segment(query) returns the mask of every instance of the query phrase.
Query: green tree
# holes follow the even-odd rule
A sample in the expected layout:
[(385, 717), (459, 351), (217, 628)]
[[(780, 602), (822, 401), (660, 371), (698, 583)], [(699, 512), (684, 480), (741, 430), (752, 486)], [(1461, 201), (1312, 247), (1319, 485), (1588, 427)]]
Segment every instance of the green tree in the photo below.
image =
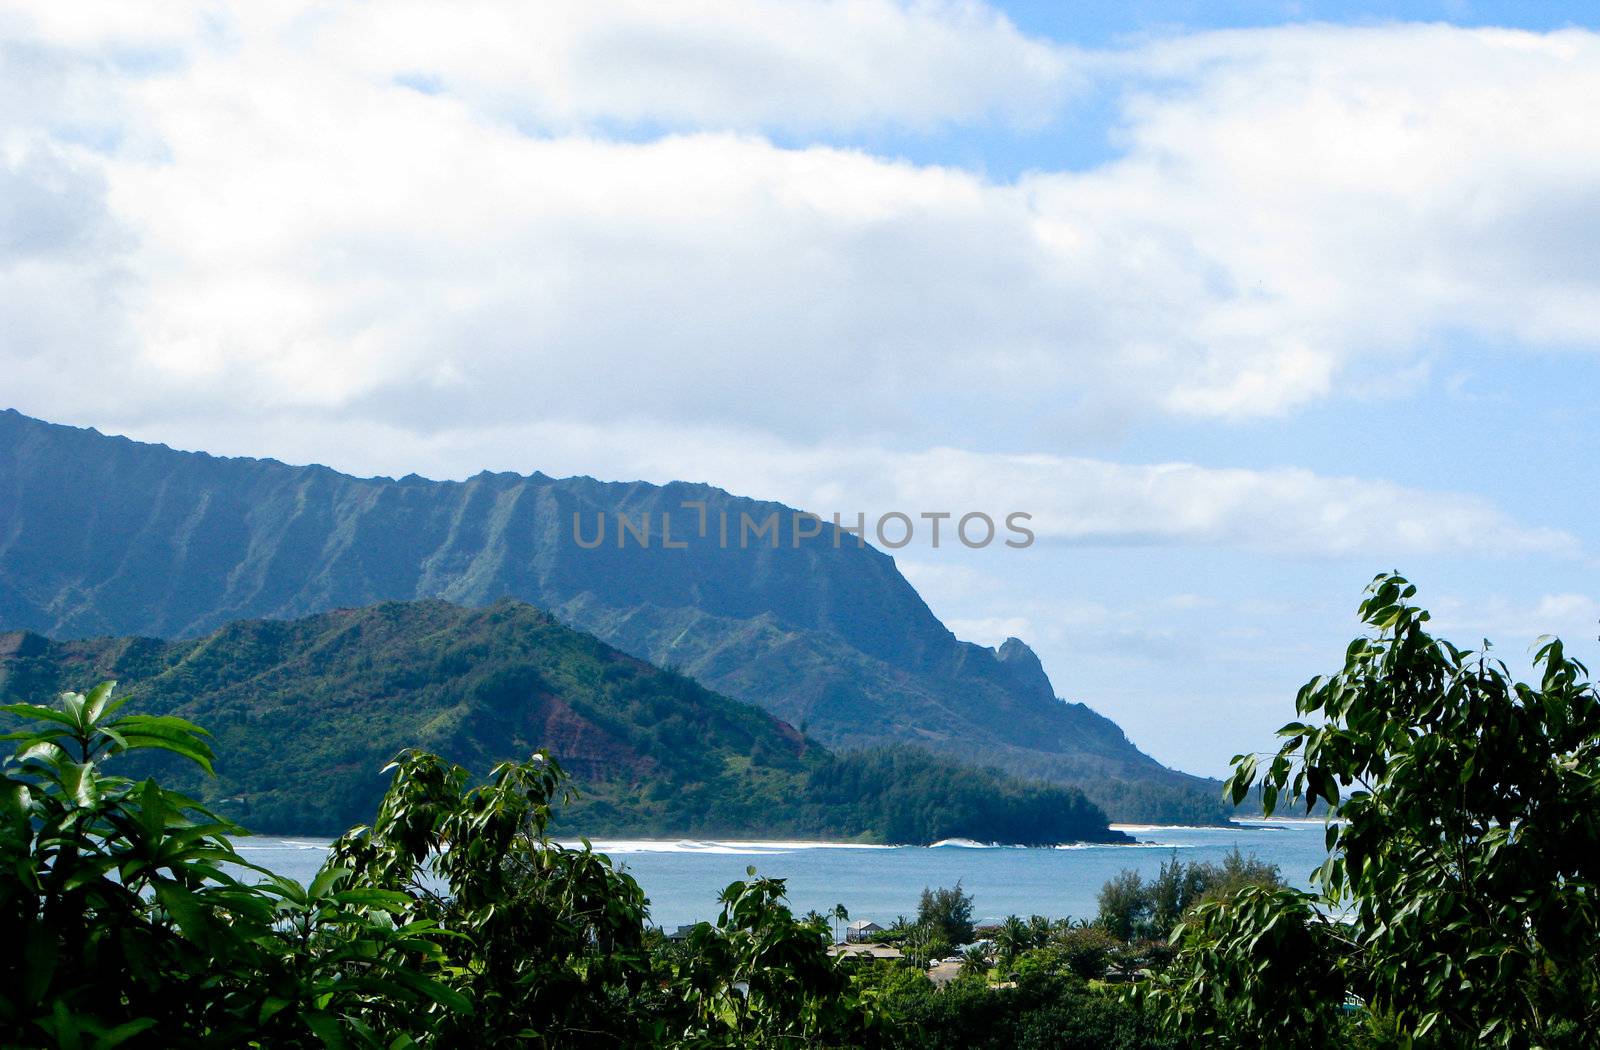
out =
[(1099, 924), (1123, 941), (1167, 938), (1186, 913), (1201, 901), (1231, 895), (1247, 885), (1280, 886), (1284, 883), (1277, 868), (1252, 856), (1246, 858), (1236, 846), (1221, 864), (1205, 861), (1183, 863), (1174, 849), (1169, 860), (1163, 862), (1155, 878), (1146, 883), (1135, 869), (1126, 869), (1104, 884), (1099, 893)]
[(694, 1046), (872, 1046), (872, 1019), (827, 951), (827, 920), (797, 921), (784, 902), (781, 880), (737, 881), (724, 892), (721, 919), (697, 928), (686, 947), (668, 949), (645, 935), (646, 902), (637, 884), (589, 848), (567, 849), (544, 835), (553, 812), (569, 796), (565, 773), (545, 755), (499, 765), (479, 784), (462, 768), (420, 751), (401, 755), (373, 823), (342, 836), (309, 887), (254, 869), (230, 845), (240, 829), (151, 779), (136, 782), (101, 768), (130, 752), (162, 750), (209, 769), (214, 758), (202, 730), (177, 718), (121, 714), (108, 682), (85, 695), (66, 693), (57, 709), (13, 704), (2, 709), (28, 726), (7, 736), (17, 747), (0, 772), (0, 938), (0, 1041), (8, 1046), (129, 1047)]
[(843, 961), (827, 954), (827, 919), (797, 921), (784, 901), (784, 879), (758, 878), (752, 866), (749, 881), (730, 883), (721, 896), (723, 908), (717, 923), (699, 923), (690, 934), (687, 964), (680, 970), (677, 991), (690, 1009), (690, 1024), (674, 1035), (683, 1045), (740, 1047), (869, 1046), (878, 1042), (873, 1020), (852, 989)]
[(991, 967), (991, 961), (988, 951), (980, 945), (971, 945), (961, 952), (960, 977), (986, 981)]
[(413, 917), (434, 921), (453, 935), (444, 942), (450, 963), (441, 976), (477, 1007), (471, 1015), (437, 1017), (441, 1039), (484, 1046), (519, 1044), (531, 1039), (553, 1044), (602, 1034), (616, 1040), (640, 1040), (655, 1033), (636, 1012), (616, 1010), (615, 1004), (637, 994), (651, 978), (650, 962), (642, 941), (647, 902), (637, 884), (587, 847), (571, 850), (547, 839), (546, 830), (554, 809), (568, 797), (567, 780), (559, 765), (542, 752), (523, 762), (497, 764), (486, 783), (474, 786), (466, 770), (428, 753), (410, 751), (392, 765), (393, 779), (371, 826), (352, 829), (333, 844), (327, 867), (350, 870), (361, 887), (403, 894)]
[(1227, 790), (1239, 801), (1256, 785), (1268, 814), (1282, 801), (1329, 805), (1328, 859), (1315, 876), (1318, 899), (1288, 891), (1244, 891), (1231, 903), (1209, 905), (1177, 935), (1182, 949), (1156, 999), (1176, 1025), (1193, 1034), (1215, 1039), (1237, 1020), (1205, 1012), (1205, 1000), (1263, 1002), (1268, 986), (1289, 987), (1306, 952), (1316, 952), (1322, 976), (1303, 974), (1317, 999), (1298, 998), (1296, 1030), (1332, 1046), (1340, 1037), (1329, 1010), (1349, 989), (1367, 1003), (1374, 1020), (1401, 1041), (1450, 1046), (1585, 1046), (1600, 1019), (1600, 920), (1594, 888), (1600, 880), (1600, 701), (1583, 665), (1568, 658), (1559, 640), (1544, 641), (1535, 655), (1538, 684), (1517, 682), (1503, 663), (1428, 635), (1428, 613), (1410, 604), (1416, 588), (1395, 574), (1375, 578), (1359, 611), (1372, 633), (1349, 644), (1341, 671), (1311, 680), (1296, 697), (1300, 719), (1280, 730), (1285, 743), (1263, 766), (1255, 756), (1238, 756)]
[(1147, 932), (1153, 935), (1166, 936), (1189, 908), (1201, 898), (1211, 881), (1209, 867), (1201, 864), (1186, 864), (1179, 859), (1175, 848), (1169, 860), (1163, 863), (1156, 877), (1147, 889)]
[(955, 887), (933, 890), (925, 887), (919, 900), (917, 920), (919, 924), (932, 927), (947, 943), (958, 946), (967, 944), (973, 940), (972, 916), (974, 900), (971, 894), (965, 892), (958, 881)]
[(719, 922), (696, 925), (682, 951), (665, 957), (652, 954), (645, 944), (646, 901), (636, 882), (587, 846), (572, 850), (547, 838), (552, 813), (568, 796), (566, 775), (547, 754), (496, 766), (485, 784), (473, 786), (466, 771), (429, 754), (410, 751), (394, 765), (394, 779), (372, 826), (354, 829), (335, 843), (328, 864), (353, 870), (362, 885), (405, 893), (417, 914), (433, 918), (452, 936), (445, 943), (449, 963), (439, 975), (476, 1008), (470, 1015), (438, 1016), (434, 1029), (443, 1045), (692, 1045), (696, 1046), (863, 1045), (870, 1040), (868, 1017), (848, 990), (839, 962), (827, 955), (828, 918), (796, 919), (783, 901), (783, 880), (753, 878), (726, 888)]
[(1000, 988), (977, 980), (960, 979), (935, 992), (926, 980), (886, 986), (892, 996), (883, 1005), (894, 1021), (889, 1032), (892, 1046), (918, 1050), (1174, 1050), (1171, 1043), (1155, 1034), (1147, 1017), (1115, 997), (1090, 991), (1077, 979), (1034, 973), (1022, 975), (1015, 988)]
[(1146, 928), (1152, 906), (1150, 893), (1136, 869), (1126, 869), (1104, 883), (1098, 894), (1098, 923), (1120, 941), (1131, 941)]
[(1254, 1050), (1271, 1045), (1293, 1050), (1317, 1050), (1348, 1045), (1343, 1009), (1346, 991), (1345, 941), (1336, 924), (1317, 910), (1315, 895), (1284, 887), (1246, 886), (1233, 895), (1200, 903), (1174, 933), (1180, 947), (1175, 962), (1134, 993), (1160, 1016), (1168, 1030), (1199, 1045), (1224, 1050)]
[(1254, 855), (1244, 856), (1236, 846), (1224, 859), (1221, 865), (1206, 863), (1201, 866), (1205, 872), (1200, 900), (1231, 896), (1247, 886), (1277, 887), (1285, 885), (1281, 872), (1277, 866), (1261, 860)]
[(1112, 951), (1120, 945), (1117, 939), (1100, 925), (1094, 924), (1071, 928), (1058, 935), (1055, 944), (1067, 969), (1084, 980), (1101, 978), (1109, 966)]
[(1026, 922), (1016, 915), (1009, 915), (1001, 924), (994, 934), (995, 947), (1000, 956), (1005, 959), (1014, 959), (1036, 944), (1033, 931)]
[(908, 960), (912, 965), (925, 968), (937, 960), (948, 956), (954, 946), (939, 927), (929, 924), (918, 923), (909, 927), (903, 939), (904, 951)]
[(277, 878), (255, 886), (237, 878), (251, 867), (233, 850), (229, 837), (240, 829), (151, 779), (136, 782), (105, 769), (131, 753), (165, 751), (210, 772), (213, 757), (202, 730), (179, 718), (122, 713), (111, 681), (84, 693), (63, 693), (58, 707), (9, 704), (2, 710), (26, 725), (4, 737), (16, 744), (0, 775), (0, 937), (10, 950), (0, 954), (0, 1023), (8, 1045), (166, 1047), (229, 1045), (403, 1045), (418, 1033), (414, 1018), (434, 1007), (446, 1012), (469, 1010), (469, 1003), (422, 972), (441, 957), (439, 930), (428, 920), (407, 921), (404, 896), (352, 887), (346, 871), (331, 868), (308, 889)]

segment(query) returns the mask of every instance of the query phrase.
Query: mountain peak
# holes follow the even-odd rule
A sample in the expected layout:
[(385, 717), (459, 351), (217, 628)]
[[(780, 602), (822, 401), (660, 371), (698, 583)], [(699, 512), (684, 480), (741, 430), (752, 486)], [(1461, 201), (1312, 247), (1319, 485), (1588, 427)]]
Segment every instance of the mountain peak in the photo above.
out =
[[(801, 543), (745, 534), (753, 522), (789, 522), (793, 509), (705, 487), (484, 472), (465, 482), (352, 477), (331, 469), (181, 452), (6, 413), (0, 424), (0, 629), (30, 629), (60, 639), (122, 634), (194, 639), (239, 619), (290, 619), (339, 608), (434, 597), (475, 608), (512, 596), (649, 663), (675, 668), (709, 688), (758, 706), (834, 748), (913, 742), (1023, 774), (1102, 791), (1110, 781), (1157, 783), (1215, 804), (1215, 788), (1162, 767), (1085, 713), (1059, 702), (1036, 654), (1017, 638), (995, 649), (960, 641), (936, 617), (886, 553), (823, 528)], [(650, 542), (623, 532), (622, 517), (654, 533)], [(1115, 814), (1120, 820), (1160, 817), (1128, 806)]]
[(1055, 700), (1054, 690), (1038, 656), (1025, 642), (1013, 636), (1006, 639), (996, 652), (996, 657), (1007, 677), (1021, 690), (1033, 695)]

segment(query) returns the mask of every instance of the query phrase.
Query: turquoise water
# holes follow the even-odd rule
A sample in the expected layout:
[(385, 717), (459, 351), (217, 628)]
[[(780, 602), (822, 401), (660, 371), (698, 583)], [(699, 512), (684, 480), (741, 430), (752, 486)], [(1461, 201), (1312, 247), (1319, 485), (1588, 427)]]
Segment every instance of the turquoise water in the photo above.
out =
[[(1010, 915), (1091, 918), (1096, 914), (1096, 894), (1103, 883), (1125, 868), (1152, 876), (1174, 850), (1184, 861), (1219, 860), (1235, 847), (1276, 865), (1293, 885), (1306, 886), (1309, 874), (1325, 859), (1322, 821), (1256, 822), (1221, 828), (1122, 826), (1138, 844), (1034, 849), (953, 843), (927, 847), (876, 847), (794, 842), (680, 841), (634, 840), (593, 843), (636, 878), (650, 899), (651, 920), (665, 928), (716, 917), (719, 890), (754, 866), (760, 874), (786, 879), (791, 905), (800, 913), (814, 908), (825, 913), (841, 902), (855, 919), (870, 919), (886, 924), (898, 915), (913, 915), (922, 888), (961, 885), (974, 896), (974, 913), (981, 921)], [(260, 837), (241, 842), (240, 851), (249, 861), (306, 882), (321, 864), (327, 841)]]

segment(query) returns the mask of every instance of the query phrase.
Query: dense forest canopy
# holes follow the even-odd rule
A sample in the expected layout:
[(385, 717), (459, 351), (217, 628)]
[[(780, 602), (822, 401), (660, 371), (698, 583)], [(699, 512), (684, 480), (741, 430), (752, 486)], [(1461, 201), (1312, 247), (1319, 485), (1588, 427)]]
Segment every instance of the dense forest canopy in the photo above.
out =
[(1014, 777), (906, 746), (836, 754), (757, 708), (710, 692), (679, 672), (652, 667), (519, 601), (505, 600), (483, 610), (438, 601), (391, 603), (288, 621), (242, 621), (199, 640), (103, 639), (62, 643), (27, 634), (0, 636), (0, 696), (34, 701), (105, 678), (116, 678), (147, 712), (179, 715), (205, 725), (215, 734), (219, 763), (215, 780), (182, 763), (139, 759), (174, 785), (260, 832), (333, 835), (370, 815), (384, 789), (376, 771), (405, 747), (420, 746), (474, 769), (546, 747), (582, 783), (581, 795), (559, 820), (568, 833), (686, 836), (735, 835), (927, 843), (955, 837), (1020, 844), (1120, 840), (1099, 810), (1076, 789)]

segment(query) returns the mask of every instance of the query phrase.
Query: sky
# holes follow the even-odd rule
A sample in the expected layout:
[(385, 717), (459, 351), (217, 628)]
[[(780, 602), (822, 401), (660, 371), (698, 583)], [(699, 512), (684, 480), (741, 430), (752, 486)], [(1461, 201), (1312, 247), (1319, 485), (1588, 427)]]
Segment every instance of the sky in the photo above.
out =
[(1595, 515), (1600, 367), (1600, 24), (1591, 5), (1522, 3), (901, 3), (894, 0), (480, 3), (0, 4), (0, 407), (187, 449), (323, 463), (355, 474), (465, 478), (483, 469), (711, 484), (823, 513), (1028, 512), (1038, 541), (1024, 549), (916, 541), (893, 553), (902, 570), (956, 634), (988, 646), (1017, 635), (1037, 649), (1060, 695), (1103, 711), (1162, 762), (1219, 775), (1234, 753), (1268, 747), (1306, 679), (1338, 669), (1365, 583), (1396, 568), (1415, 581), (1441, 635), (1495, 650), (1524, 673), (1534, 638), (1555, 632), (1581, 657), (1600, 661), (1600, 526)]

